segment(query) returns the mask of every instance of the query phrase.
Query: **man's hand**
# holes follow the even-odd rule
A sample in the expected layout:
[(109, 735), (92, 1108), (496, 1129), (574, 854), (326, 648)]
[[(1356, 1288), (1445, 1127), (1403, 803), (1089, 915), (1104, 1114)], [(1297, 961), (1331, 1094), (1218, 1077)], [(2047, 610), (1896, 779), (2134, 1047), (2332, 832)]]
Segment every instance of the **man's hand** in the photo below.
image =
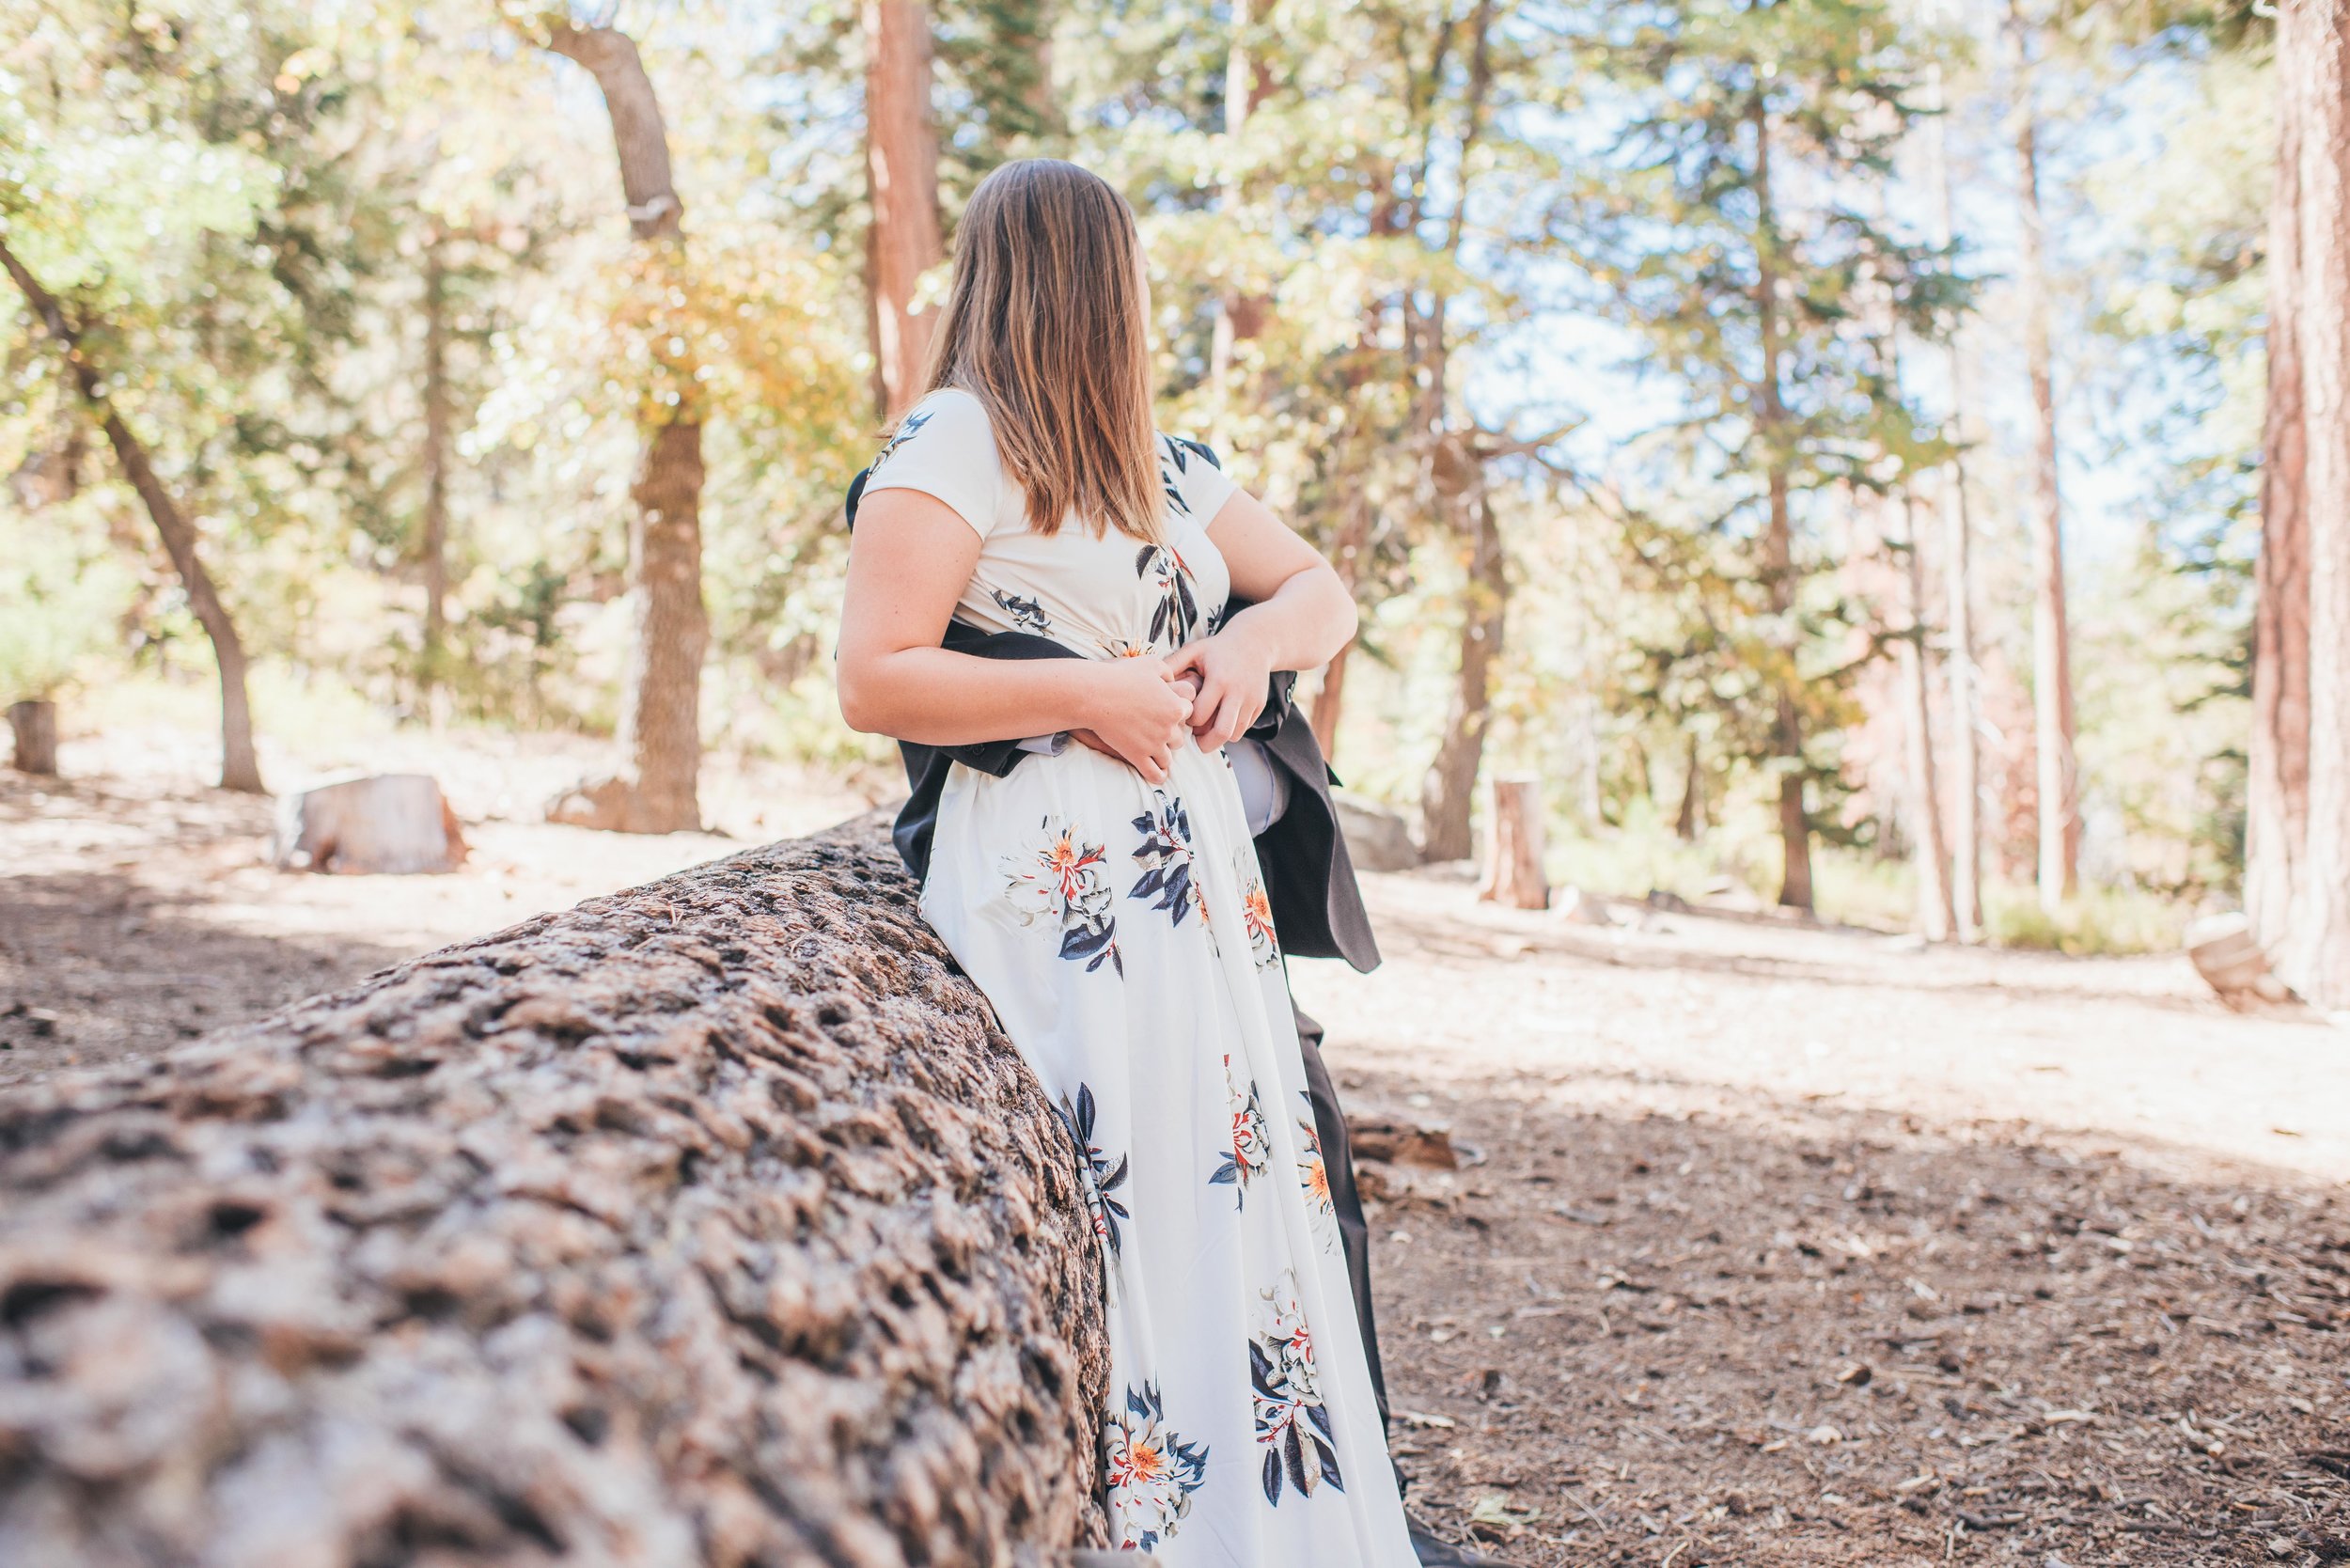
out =
[[(1103, 755), (1122, 762), (1127, 760), (1091, 729), (1078, 729), (1068, 732), (1071, 739)], [(1178, 693), (1188, 702), (1197, 700), (1199, 685), (1196, 677), (1185, 675), (1176, 679), (1171, 682)]]
[(1198, 682), (1198, 693), (1192, 703), (1191, 727), (1197, 743), (1203, 751), (1214, 751), (1245, 733), (1265, 707), (1272, 666), (1271, 654), (1251, 630), (1252, 622), (1245, 616), (1215, 635), (1186, 645), (1167, 660), (1178, 680), (1188, 678)]

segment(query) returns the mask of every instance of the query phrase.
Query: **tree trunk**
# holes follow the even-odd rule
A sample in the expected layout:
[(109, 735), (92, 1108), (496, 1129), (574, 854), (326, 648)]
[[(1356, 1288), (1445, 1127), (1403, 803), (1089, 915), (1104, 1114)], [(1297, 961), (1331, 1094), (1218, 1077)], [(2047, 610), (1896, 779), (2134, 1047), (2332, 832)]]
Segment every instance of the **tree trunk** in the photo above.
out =
[(1807, 776), (1801, 716), (1795, 698), (1797, 631), (1794, 623), (1796, 588), (1790, 494), (1792, 456), (1780, 362), (1778, 280), (1773, 258), (1778, 243), (1771, 181), (1772, 136), (1766, 109), (1758, 96), (1752, 114), (1757, 144), (1756, 184), (1758, 194), (1756, 300), (1762, 363), (1758, 395), (1760, 431), (1766, 461), (1767, 513), (1762, 566), (1772, 611), (1784, 645), (1774, 722), (1774, 764), (1778, 774), (1778, 808), (1782, 854), (1780, 905), (1809, 912), (1814, 907), (1809, 819), (1804, 797)]
[[(1950, 893), (1955, 933), (1962, 942), (1977, 941), (1982, 927), (1982, 884), (1980, 722), (1973, 628), (1973, 565), (1971, 510), (1965, 453), (1971, 399), (1963, 352), (1954, 334), (1947, 345), (1950, 402), (1950, 434), (1954, 447), (1937, 499), (1944, 529), (1943, 580), (1947, 634), (1945, 668), (1950, 709), (1951, 797)], [(1946, 99), (1939, 66), (1931, 67), (1927, 147), (1936, 190), (1935, 243), (1948, 247), (1954, 233), (1952, 185), (1948, 157)]]
[(279, 870), (337, 874), (433, 874), (456, 871), (469, 854), (458, 818), (433, 776), (420, 774), (354, 775), (323, 781), (280, 799), (271, 857)]
[(1489, 714), (1492, 673), (1503, 642), (1508, 591), (1505, 559), (1496, 512), (1480, 478), (1467, 503), (1474, 521), (1470, 559), (1465, 587), (1458, 678), (1449, 704), (1443, 739), (1423, 782), (1421, 853), (1431, 862), (1467, 859), (1472, 854), (1472, 798), (1480, 766)]
[(59, 304), (5, 244), (0, 243), (0, 261), (44, 328), (64, 353), (79, 395), (106, 435), (118, 464), (150, 517), (187, 594), (190, 607), (206, 633), (214, 651), (222, 697), (222, 788), (243, 792), (265, 793), (253, 741), (245, 655), (239, 634), (201, 558), (197, 535), (154, 470), (146, 448), (127, 426), (105, 391), (103, 376), (82, 350), (79, 334)]
[(1068, 1130), (926, 922), (877, 818), (748, 853), (391, 968), (355, 987), (110, 1073), (68, 1074), (0, 1100), (0, 1314), (15, 1350), (0, 1359), (8, 1484), (0, 1494), (0, 1535), (25, 1564), (112, 1561), (825, 1564), (998, 1563), (1103, 1540), (1097, 1438), (1109, 1379), (1099, 1255)]
[(2329, 1012), (2350, 1011), (2350, 9), (2309, 0), (2289, 0), (2300, 12), (2290, 31), (2297, 47), (2282, 58), (2289, 97), (2298, 104), (2299, 286), (2296, 306), (2306, 436), (2304, 525), (2308, 564), (2309, 643), (2308, 816), (2302, 860), (2295, 870), (2291, 917), (2278, 964), (2285, 981), (2311, 1004)]
[(1541, 781), (1532, 776), (1496, 779), (1492, 785), (1484, 870), (1478, 899), (1521, 909), (1543, 909), (1549, 905), (1549, 890), (1544, 869), (1544, 825)]
[(2253, 941), (2274, 952), (2290, 928), (2308, 822), (2311, 768), (2310, 566), (2306, 511), (2307, 450), (2300, 341), (2301, 245), (2299, 194), (2302, 120), (2311, 110), (2300, 93), (2306, 86), (2293, 64), (2299, 32), (2317, 24), (2305, 7), (2284, 5), (2278, 11), (2278, 161), (2270, 208), (2266, 260), (2268, 392), (2261, 484), (2262, 534), (2257, 562), (2252, 683), (2253, 723), (2248, 750), (2245, 907)]
[(1914, 501), (1905, 485), (1900, 501), (1904, 537), (1898, 548), (1902, 558), (1905, 633), (1897, 645), (1897, 663), (1904, 710), (1913, 866), (1916, 871), (1919, 930), (1931, 942), (1948, 941), (1952, 933), (1953, 917), (1933, 735), (1923, 608), (1925, 597), (1922, 568), (1917, 537)]
[[(647, 407), (670, 398), (667, 414), (648, 419), (639, 470), (633, 484), (630, 564), (634, 640), (623, 688), (618, 738), (623, 772), (561, 797), (549, 810), (553, 820), (631, 832), (662, 833), (698, 828), (698, 713), (701, 667), (709, 635), (702, 591), (698, 503), (704, 474), (693, 364), (660, 349), (663, 387), (646, 389)], [(682, 242), (682, 204), (673, 187), (666, 129), (654, 91), (633, 39), (612, 28), (556, 25), (548, 47), (585, 66), (598, 80), (612, 121), (629, 218), (638, 240), (674, 259)], [(666, 289), (656, 269), (649, 287)]]
[(2044, 220), (2039, 193), (2036, 114), (2024, 22), (2014, 0), (2010, 1), (2008, 30), (2015, 77), (2014, 129), (2021, 248), (2020, 280), (2025, 294), (2026, 356), (2035, 414), (2035, 478), (2030, 536), (2034, 591), (2034, 682), (2039, 896), (2043, 908), (2054, 913), (2076, 889), (2079, 839), (2078, 793), (2063, 565), (2057, 408), (2053, 388)]
[(944, 258), (936, 190), (937, 149), (931, 105), (932, 55), (928, 7), (922, 0), (864, 0), (863, 28), (867, 53), (867, 160), (871, 217), (869, 290), (885, 421), (893, 421), (922, 396), (932, 313), (915, 309), (915, 297), (921, 275)]
[(652, 431), (631, 494), (636, 509), (632, 530), (632, 557), (637, 564), (637, 581), (632, 589), (634, 634), (626, 686), (634, 699), (624, 704), (618, 743), (634, 769), (637, 799), (632, 831), (664, 832), (698, 826), (698, 682), (709, 635), (700, 583), (701, 543), (697, 507), (704, 478), (699, 426), (671, 424)]
[[(1227, 176), (1218, 198), (1229, 218), (1245, 198), (1237, 178), (1238, 138), (1252, 113), (1272, 91), (1273, 81), (1261, 63), (1253, 63), (1248, 49), (1252, 14), (1251, 0), (1232, 0), (1224, 85), (1224, 127), (1223, 149)], [(1272, 302), (1263, 295), (1232, 290), (1221, 297), (1213, 329), (1208, 379), (1215, 401), (1216, 439), (1227, 442), (1231, 439), (1230, 417), (1240, 391), (1233, 384), (1232, 368), (1238, 345), (1260, 336), (1268, 318)]]
[(450, 416), (446, 361), (446, 296), (441, 237), (436, 233), (428, 243), (425, 255), (422, 304), (425, 320), (424, 407), (425, 423), (423, 460), (425, 489), (420, 549), (425, 604), (420, 685), (428, 713), (437, 728), (442, 719), (446, 622), (447, 521), (446, 490)]
[[(1325, 759), (1334, 759), (1342, 708), (1346, 674), (1355, 641), (1350, 640), (1325, 666), (1310, 709), (1309, 723)], [(1368, 501), (1358, 494), (1349, 499), (1332, 566), (1352, 594), (1358, 583), (1369, 542), (1371, 514)]]
[(1701, 825), (1701, 792), (1702, 778), (1699, 743), (1693, 734), (1688, 740), (1683, 788), (1675, 822), (1676, 838), (1684, 842), (1695, 842)]
[(57, 705), (53, 699), (30, 698), (13, 702), (7, 711), (12, 740), (12, 765), (16, 770), (29, 775), (54, 776), (58, 773), (57, 751)]

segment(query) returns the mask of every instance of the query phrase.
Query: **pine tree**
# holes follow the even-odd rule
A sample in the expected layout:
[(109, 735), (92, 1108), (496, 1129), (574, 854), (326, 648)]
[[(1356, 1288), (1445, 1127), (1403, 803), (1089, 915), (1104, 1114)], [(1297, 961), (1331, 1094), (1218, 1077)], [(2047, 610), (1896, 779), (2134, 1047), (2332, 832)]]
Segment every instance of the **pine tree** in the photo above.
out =
[(1775, 776), (1783, 866), (1780, 902), (1812, 907), (1810, 791), (1833, 777), (1819, 742), (1835, 712), (1845, 610), (1817, 581), (1827, 494), (1860, 478), (1888, 389), (1854, 318), (1861, 275), (1872, 271), (1889, 290), (1895, 325), (1926, 330), (1950, 300), (1933, 250), (1888, 232), (1864, 208), (1913, 112), (1907, 99), (1915, 69), (1889, 12), (1872, 0), (1774, 0), (1750, 6), (1630, 0), (1596, 11), (1585, 57), (1613, 90), (1599, 105), (1622, 117), (1615, 149), (1557, 222), (1582, 240), (1586, 268), (1604, 287), (1617, 317), (1645, 339), (1655, 375), (1669, 378), (1681, 407), (1674, 428), (1692, 479), (1724, 497), (1692, 525), (1740, 542), (1742, 616), (1761, 634), (1746, 645), (1762, 676), (1753, 696), (1766, 706), (1769, 745), (1758, 762)]

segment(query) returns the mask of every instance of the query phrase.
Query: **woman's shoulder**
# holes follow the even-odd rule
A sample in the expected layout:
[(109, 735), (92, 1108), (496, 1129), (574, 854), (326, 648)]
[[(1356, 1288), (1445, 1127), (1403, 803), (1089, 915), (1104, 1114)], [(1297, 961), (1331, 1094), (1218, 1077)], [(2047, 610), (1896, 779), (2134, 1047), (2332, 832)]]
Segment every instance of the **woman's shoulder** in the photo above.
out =
[(874, 479), (932, 470), (943, 464), (962, 472), (995, 470), (1000, 461), (987, 409), (979, 398), (961, 388), (946, 387), (928, 393), (904, 415), (872, 461)]
[(1164, 491), (1173, 510), (1206, 525), (1238, 487), (1224, 472), (1220, 457), (1212, 447), (1197, 439), (1160, 431), (1155, 441)]
[(875, 457), (864, 490), (867, 494), (897, 488), (921, 491), (948, 503), (984, 539), (996, 528), (1003, 507), (1004, 484), (1000, 457), (984, 404), (968, 391), (948, 387), (932, 391), (906, 413)]
[(993, 445), (992, 424), (984, 404), (973, 394), (959, 387), (942, 387), (928, 393), (902, 416), (875, 459), (876, 467), (919, 441), (928, 441), (932, 446), (959, 445), (982, 437)]
[(1220, 471), (1223, 465), (1221, 458), (1212, 446), (1195, 438), (1162, 430), (1155, 432), (1158, 454), (1162, 463), (1174, 467), (1179, 473), (1186, 471), (1191, 463), (1203, 463), (1210, 467)]

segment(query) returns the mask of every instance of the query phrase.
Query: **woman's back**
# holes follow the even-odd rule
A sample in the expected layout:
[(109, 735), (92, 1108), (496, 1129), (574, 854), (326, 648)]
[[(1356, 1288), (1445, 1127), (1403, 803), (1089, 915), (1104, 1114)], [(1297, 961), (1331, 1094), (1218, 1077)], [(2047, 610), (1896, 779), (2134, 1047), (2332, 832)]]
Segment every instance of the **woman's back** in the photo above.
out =
[(1155, 439), (1165, 506), (1164, 546), (1072, 516), (1051, 534), (1039, 531), (1029, 519), (1027, 494), (1002, 463), (986, 410), (977, 396), (957, 387), (931, 393), (905, 417), (874, 463), (863, 494), (905, 488), (932, 495), (954, 510), (982, 540), (978, 564), (956, 609), (957, 618), (989, 632), (1021, 632), (1053, 639), (1089, 658), (1165, 655), (1218, 625), (1230, 589), (1229, 573), (1205, 528), (1237, 487), (1197, 449), (1162, 434)]

